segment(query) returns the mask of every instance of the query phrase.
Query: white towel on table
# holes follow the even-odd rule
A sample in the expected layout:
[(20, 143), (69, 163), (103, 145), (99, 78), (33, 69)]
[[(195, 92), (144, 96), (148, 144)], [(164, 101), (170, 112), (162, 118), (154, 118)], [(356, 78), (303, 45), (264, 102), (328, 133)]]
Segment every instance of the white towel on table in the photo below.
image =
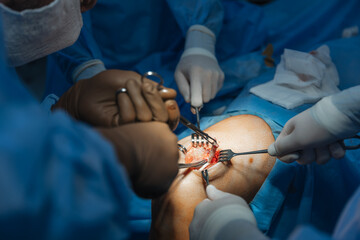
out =
[(308, 53), (287, 49), (285, 49), (280, 62), (277, 67), (275, 75), (273, 80), (263, 84), (254, 87), (250, 89), (250, 92), (264, 99), (286, 108), (291, 109), (306, 103), (312, 103), (316, 102), (322, 98), (340, 91), (337, 87), (339, 84), (339, 79), (336, 67), (332, 61), (330, 55), (330, 51), (328, 45), (323, 45), (313, 52)]

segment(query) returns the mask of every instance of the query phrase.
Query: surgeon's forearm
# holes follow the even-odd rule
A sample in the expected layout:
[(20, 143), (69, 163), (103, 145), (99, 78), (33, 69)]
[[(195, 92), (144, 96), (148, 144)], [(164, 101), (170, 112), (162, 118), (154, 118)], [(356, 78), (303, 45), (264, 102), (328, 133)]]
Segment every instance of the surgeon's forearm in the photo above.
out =
[(360, 126), (360, 85), (346, 89), (341, 92), (331, 96), (331, 99), (333, 103), (337, 108), (339, 110), (349, 118), (350, 118), (354, 126)]
[(174, 16), (184, 35), (184, 37), (190, 27), (197, 24), (202, 25), (210, 29), (217, 36), (221, 29), (223, 21), (224, 15), (223, 5), (220, 0), (166, 0)]
[(96, 41), (93, 36), (91, 26), (92, 26), (91, 19), (89, 13), (83, 13), (83, 19), (84, 25), (79, 36), (78, 40), (71, 46), (53, 54), (49, 57), (59, 66), (61, 70), (66, 76), (67, 81), (72, 84), (77, 81), (81, 78), (83, 79), (91, 75), (95, 75), (101, 71), (106, 69), (102, 61), (103, 57), (100, 49)]
[(316, 119), (318, 123), (326, 129), (333, 135), (340, 139), (345, 137), (349, 137), (355, 134), (360, 131), (360, 86), (356, 86), (342, 91), (342, 92), (324, 98), (315, 105), (311, 110), (312, 115)]

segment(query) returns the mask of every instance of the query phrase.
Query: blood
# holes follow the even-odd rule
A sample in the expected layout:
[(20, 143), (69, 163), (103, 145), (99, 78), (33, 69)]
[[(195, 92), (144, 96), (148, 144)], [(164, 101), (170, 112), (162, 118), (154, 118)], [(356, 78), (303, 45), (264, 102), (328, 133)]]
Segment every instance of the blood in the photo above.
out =
[(185, 157), (185, 163), (197, 162), (198, 161), (204, 160), (204, 159), (208, 161), (209, 164), (210, 165), (206, 167), (206, 169), (217, 163), (219, 159), (220, 150), (217, 145), (204, 145), (206, 146), (197, 147), (193, 147), (189, 150), (188, 151)]
[(250, 158), (249, 161), (249, 163), (252, 163), (253, 162), (253, 158)]

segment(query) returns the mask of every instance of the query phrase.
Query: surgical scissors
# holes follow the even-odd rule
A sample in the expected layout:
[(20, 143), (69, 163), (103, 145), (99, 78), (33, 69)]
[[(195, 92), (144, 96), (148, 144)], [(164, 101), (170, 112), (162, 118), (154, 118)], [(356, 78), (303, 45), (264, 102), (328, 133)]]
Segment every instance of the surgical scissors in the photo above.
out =
[(151, 71), (149, 71), (145, 73), (141, 76), (141, 82), (144, 82), (144, 78), (148, 77), (149, 76), (153, 76), (157, 77), (160, 81), (158, 84), (157, 88), (158, 90), (162, 90), (163, 88), (164, 81), (162, 77), (158, 73)]

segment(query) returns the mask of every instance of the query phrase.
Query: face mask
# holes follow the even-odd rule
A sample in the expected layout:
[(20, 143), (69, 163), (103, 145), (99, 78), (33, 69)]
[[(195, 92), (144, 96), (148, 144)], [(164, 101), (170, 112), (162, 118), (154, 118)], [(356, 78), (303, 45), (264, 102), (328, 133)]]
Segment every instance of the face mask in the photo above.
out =
[(20, 12), (14, 11), (0, 3), (0, 16), (2, 20), (4, 32), (4, 39), (7, 56), (7, 61), (10, 66), (19, 66), (48, 55), (71, 45), (76, 41), (80, 33), (82, 25), (82, 19), (79, 0), (56, 0), (43, 8), (25, 10)]

